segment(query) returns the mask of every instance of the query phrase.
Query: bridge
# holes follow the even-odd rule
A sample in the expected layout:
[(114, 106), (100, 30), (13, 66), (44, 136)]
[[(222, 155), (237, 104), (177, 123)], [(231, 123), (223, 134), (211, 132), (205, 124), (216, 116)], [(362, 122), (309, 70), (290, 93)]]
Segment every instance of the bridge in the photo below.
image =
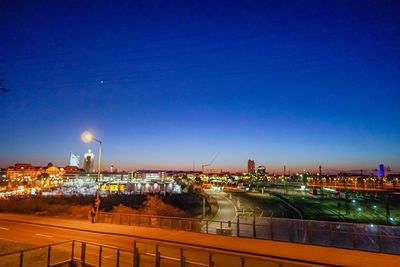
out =
[[(243, 266), (383, 266), (398, 266), (400, 256), (387, 254), (293, 243), (231, 236), (211, 235), (203, 233), (138, 226), (101, 223), (92, 224), (86, 221), (8, 214), (0, 214), (0, 239), (6, 242), (16, 242), (40, 247), (38, 251), (43, 255), (36, 258), (42, 260), (45, 266), (55, 266), (59, 264), (54, 257), (63, 253), (68, 254), (63, 261), (65, 265), (72, 260), (82, 264), (82, 259), (87, 266), (185, 266)], [(29, 257), (35, 257), (28, 251), (0, 256), (0, 262), (7, 262), (4, 257), (13, 257), (15, 264), (10, 266), (29, 266)], [(117, 265), (117, 257), (122, 261)], [(19, 265), (22, 255), (22, 265)]]

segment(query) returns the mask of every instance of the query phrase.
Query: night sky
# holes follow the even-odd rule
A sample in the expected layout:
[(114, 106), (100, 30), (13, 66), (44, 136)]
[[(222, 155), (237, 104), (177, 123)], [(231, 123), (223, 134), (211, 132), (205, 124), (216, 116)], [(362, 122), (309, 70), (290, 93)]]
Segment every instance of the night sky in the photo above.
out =
[(89, 148), (97, 151), (97, 143), (84, 144), (79, 135), (88, 128), (103, 142), (103, 157), (105, 166), (116, 165), (120, 170), (151, 169), (191, 169), (195, 160), (197, 170), (219, 153), (212, 170), (245, 170), (248, 158), (254, 158), (257, 165), (265, 165), (269, 171), (280, 171), (285, 163), (290, 170), (315, 169), (321, 164), (328, 169), (375, 169), (380, 162), (400, 170), (400, 1), (363, 1), (49, 1), (0, 1), (0, 78), (6, 78), (4, 85), (14, 91), (0, 94), (0, 167), (6, 167), (17, 162), (30, 162), (38, 166), (51, 162), (65, 167), (71, 150), (81, 155)]

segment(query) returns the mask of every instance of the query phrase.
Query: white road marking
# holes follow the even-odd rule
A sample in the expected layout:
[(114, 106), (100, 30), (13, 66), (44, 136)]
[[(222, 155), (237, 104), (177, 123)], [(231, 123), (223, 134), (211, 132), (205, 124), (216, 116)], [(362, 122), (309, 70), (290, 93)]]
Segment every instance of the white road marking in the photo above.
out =
[(36, 233), (35, 235), (45, 237), (52, 238), (54, 237), (50, 235), (40, 234)]
[(1, 230), (9, 230), (9, 228), (0, 227)]

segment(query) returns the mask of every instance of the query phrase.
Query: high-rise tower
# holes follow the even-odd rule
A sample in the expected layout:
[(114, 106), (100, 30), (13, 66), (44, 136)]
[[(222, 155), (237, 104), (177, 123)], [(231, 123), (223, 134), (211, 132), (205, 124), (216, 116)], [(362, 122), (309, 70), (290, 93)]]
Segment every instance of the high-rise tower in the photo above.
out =
[(71, 150), (70, 153), (69, 161), (68, 165), (71, 166), (79, 167), (80, 161), (80, 156), (76, 154), (74, 154)]
[(255, 161), (251, 159), (249, 159), (248, 162), (248, 173), (254, 173), (255, 171)]
[(91, 172), (93, 171), (93, 167), (94, 157), (95, 157), (91, 150), (92, 149), (88, 149), (88, 152), (84, 154), (84, 169), (86, 173)]
[(378, 176), (379, 178), (383, 178), (385, 175), (385, 171), (384, 164), (380, 164), (378, 170)]

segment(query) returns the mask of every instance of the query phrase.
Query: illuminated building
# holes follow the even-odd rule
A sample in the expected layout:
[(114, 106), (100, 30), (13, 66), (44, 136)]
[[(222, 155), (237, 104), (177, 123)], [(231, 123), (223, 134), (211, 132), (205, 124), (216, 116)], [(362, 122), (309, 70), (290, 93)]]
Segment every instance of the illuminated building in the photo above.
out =
[(94, 157), (95, 157), (90, 148), (87, 153), (84, 154), (84, 169), (86, 173), (92, 172), (93, 170), (94, 161)]
[(80, 169), (76, 166), (66, 166), (64, 169), (65, 173), (79, 173), (80, 171)]
[(110, 168), (110, 172), (113, 173), (117, 173), (118, 171), (118, 169), (113, 165), (111, 165)]
[(42, 167), (35, 167), (31, 164), (27, 163), (16, 163), (15, 165), (7, 168), (6, 173), (6, 177), (9, 182), (18, 182), (31, 181), (37, 179), (40, 174), (45, 173), (45, 169)]
[(257, 174), (260, 175), (265, 175), (266, 174), (266, 170), (265, 166), (258, 166), (257, 170)]
[(254, 173), (255, 171), (255, 161), (251, 159), (249, 159), (248, 162), (248, 173)]
[(62, 176), (64, 173), (64, 169), (61, 168), (61, 169), (54, 166), (51, 166), (46, 169), (45, 173), (49, 175), (49, 178), (53, 178)]
[(71, 150), (69, 160), (69, 166), (74, 166), (79, 167), (80, 161), (80, 156), (76, 154), (74, 154)]
[(384, 164), (380, 164), (378, 170), (378, 176), (379, 178), (383, 178), (385, 175), (385, 171)]

